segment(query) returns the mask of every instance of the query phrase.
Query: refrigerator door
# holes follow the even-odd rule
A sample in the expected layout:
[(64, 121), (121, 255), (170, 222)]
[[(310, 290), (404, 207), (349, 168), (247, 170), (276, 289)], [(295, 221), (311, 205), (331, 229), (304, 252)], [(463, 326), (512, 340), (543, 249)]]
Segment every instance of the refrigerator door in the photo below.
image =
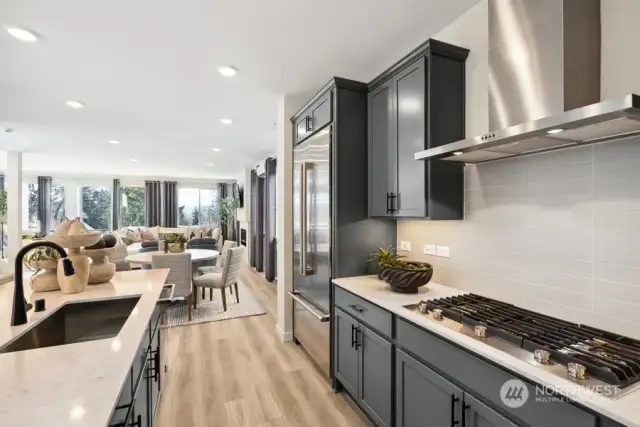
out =
[(327, 127), (302, 144), (294, 148), (294, 279), (292, 295), (293, 301), (293, 326), (295, 338), (327, 378), (330, 376), (330, 237), (330, 159), (331, 127)]
[(328, 313), (330, 309), (330, 157), (331, 127), (326, 127), (304, 143), (294, 147), (294, 293), (302, 294), (309, 301)]

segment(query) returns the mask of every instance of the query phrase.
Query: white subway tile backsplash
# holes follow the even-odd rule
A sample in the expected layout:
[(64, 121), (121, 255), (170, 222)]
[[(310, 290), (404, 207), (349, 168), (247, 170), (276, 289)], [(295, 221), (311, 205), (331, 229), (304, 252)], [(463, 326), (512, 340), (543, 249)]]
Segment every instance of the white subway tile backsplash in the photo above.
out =
[(626, 140), (465, 167), (465, 221), (453, 222), (401, 221), (398, 227), (398, 239), (437, 243), (451, 247), (452, 259), (432, 260), (435, 270), (434, 280), (469, 291), (500, 299), (551, 315), (634, 337), (640, 338), (640, 231), (640, 137)]

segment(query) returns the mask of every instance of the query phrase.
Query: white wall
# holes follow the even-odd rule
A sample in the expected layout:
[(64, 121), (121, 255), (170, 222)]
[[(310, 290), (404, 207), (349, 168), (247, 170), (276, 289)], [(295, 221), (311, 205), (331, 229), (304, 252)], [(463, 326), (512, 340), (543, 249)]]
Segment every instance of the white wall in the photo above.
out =
[[(465, 173), (465, 221), (400, 221), (398, 225), (398, 241), (411, 241), (413, 251), (404, 255), (433, 263), (435, 268), (434, 281), (508, 301), (537, 311), (640, 338), (640, 247), (630, 231), (640, 229), (640, 192), (636, 184), (640, 175), (640, 139), (622, 141), (466, 167)], [(606, 99), (631, 92), (640, 93), (640, 60), (633, 54), (640, 32), (635, 19), (640, 15), (640, 2), (633, 0), (602, 0), (602, 98)], [(484, 1), (433, 38), (467, 47), (471, 50), (467, 70), (467, 136), (475, 136), (488, 130), (487, 99), (487, 10)], [(437, 258), (422, 254), (423, 245), (429, 243), (451, 246), (451, 259)]]

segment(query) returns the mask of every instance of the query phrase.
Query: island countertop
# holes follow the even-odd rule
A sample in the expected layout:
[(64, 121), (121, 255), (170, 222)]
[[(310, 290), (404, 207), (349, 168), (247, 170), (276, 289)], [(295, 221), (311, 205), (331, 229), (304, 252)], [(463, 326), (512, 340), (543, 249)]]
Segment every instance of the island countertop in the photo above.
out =
[(418, 313), (405, 309), (404, 305), (415, 304), (421, 301), (469, 293), (458, 289), (433, 283), (421, 288), (417, 294), (402, 294), (391, 292), (389, 286), (375, 276), (362, 276), (348, 278), (332, 279), (334, 284), (375, 304), (469, 351), (494, 362), (538, 384), (554, 388), (563, 394), (586, 407), (626, 426), (633, 427), (640, 427), (640, 389), (616, 400), (612, 400), (591, 391), (578, 387), (572, 382), (540, 369), (507, 353), (453, 330)]
[(10, 326), (13, 292), (13, 282), (0, 286), (0, 346), (14, 339), (65, 303), (72, 301), (81, 301), (140, 295), (140, 299), (117, 336), (113, 338), (10, 353), (0, 354), (0, 426), (5, 427), (21, 427), (28, 425), (43, 427), (65, 426), (102, 427), (107, 425), (139, 346), (168, 274), (169, 269), (159, 269), (123, 272), (117, 272), (109, 283), (98, 285), (89, 285), (86, 291), (78, 294), (65, 294), (60, 291), (37, 293), (30, 292), (27, 277), (24, 281), (26, 298), (32, 301), (43, 297), (46, 302), (46, 311), (38, 313), (29, 310), (27, 324), (14, 327)]

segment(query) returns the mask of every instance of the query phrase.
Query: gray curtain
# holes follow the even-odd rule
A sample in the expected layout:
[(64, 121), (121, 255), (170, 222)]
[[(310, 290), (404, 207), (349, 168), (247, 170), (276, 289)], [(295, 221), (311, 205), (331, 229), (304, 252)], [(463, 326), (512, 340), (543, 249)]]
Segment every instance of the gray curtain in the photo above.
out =
[(0, 191), (3, 191), (4, 189), (4, 175), (0, 175)]
[(121, 188), (119, 179), (113, 179), (113, 187), (112, 198), (113, 196), (112, 205), (112, 229), (115, 230), (119, 229), (119, 219), (121, 208)]
[(161, 222), (161, 213), (162, 209), (161, 194), (161, 181), (145, 181), (145, 225), (148, 227), (160, 226)]
[(37, 216), (40, 223), (40, 233), (44, 234), (48, 234), (51, 228), (51, 203), (52, 181), (52, 177), (38, 176), (38, 203)]
[(163, 185), (164, 189), (163, 206), (163, 214), (164, 218), (162, 223), (163, 227), (178, 227), (178, 195), (177, 182), (164, 181)]
[(225, 183), (218, 183), (218, 197), (221, 199), (223, 199), (227, 197), (227, 184)]

